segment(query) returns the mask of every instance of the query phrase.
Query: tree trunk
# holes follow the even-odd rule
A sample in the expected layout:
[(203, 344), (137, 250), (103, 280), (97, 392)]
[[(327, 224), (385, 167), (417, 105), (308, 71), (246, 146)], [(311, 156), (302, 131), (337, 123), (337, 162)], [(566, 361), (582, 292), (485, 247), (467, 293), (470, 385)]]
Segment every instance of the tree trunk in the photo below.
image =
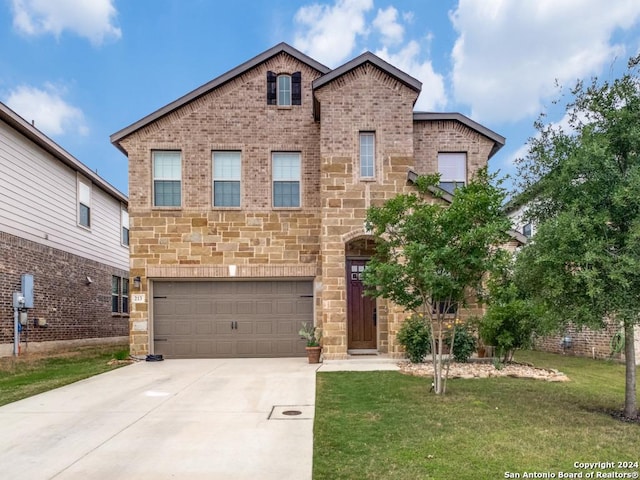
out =
[(636, 418), (638, 414), (636, 402), (636, 370), (634, 332), (634, 323), (628, 320), (624, 322), (625, 338), (625, 362), (626, 366), (625, 391), (625, 400), (624, 415), (629, 418)]

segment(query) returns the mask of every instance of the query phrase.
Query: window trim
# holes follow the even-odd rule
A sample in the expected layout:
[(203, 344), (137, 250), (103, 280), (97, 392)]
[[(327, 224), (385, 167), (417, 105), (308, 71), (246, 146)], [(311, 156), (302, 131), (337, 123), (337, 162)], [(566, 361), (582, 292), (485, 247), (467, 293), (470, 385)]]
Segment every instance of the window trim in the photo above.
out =
[[(157, 209), (182, 209), (184, 188), (183, 187), (183, 171), (182, 150), (162, 149), (155, 149), (151, 151), (151, 158), (152, 194), (151, 196), (152, 208)], [(157, 153), (177, 153), (180, 164), (180, 174), (179, 178), (156, 178), (155, 173), (155, 162)], [(179, 181), (180, 185), (180, 205), (156, 205), (156, 181)]]
[[(276, 103), (278, 107), (285, 108), (291, 108), (293, 104), (292, 101), (292, 92), (293, 94), (292, 85), (292, 75), (282, 73), (284, 74), (278, 74), (276, 78)], [(289, 103), (283, 103), (280, 82), (281, 79), (288, 79), (288, 96)], [(286, 93), (287, 90), (283, 89)]]
[[(280, 210), (285, 209), (292, 209), (297, 210), (302, 208), (302, 192), (303, 194), (302, 185), (302, 153), (299, 151), (271, 151), (271, 200), (272, 208)], [(275, 172), (274, 164), (275, 162), (275, 156), (280, 154), (285, 155), (297, 155), (299, 175), (297, 179), (291, 178), (283, 178), (276, 180), (274, 176)], [(298, 182), (298, 206), (276, 206), (275, 197), (275, 186), (276, 182)]]
[[(112, 275), (111, 290), (111, 312), (112, 316), (128, 316), (130, 313), (130, 300), (129, 302), (130, 295), (129, 278), (116, 275)], [(114, 301), (117, 302), (117, 306), (114, 311)], [(114, 284), (116, 284), (115, 292), (114, 294)]]
[[(78, 174), (77, 177), (77, 185), (76, 220), (79, 227), (89, 230), (91, 230), (92, 218), (92, 182), (82, 175)], [(88, 206), (82, 200), (82, 194), (81, 190), (82, 186), (88, 188), (89, 200), (88, 198)], [(81, 214), (82, 210), (81, 206), (84, 206), (88, 212), (88, 223), (86, 226), (82, 221), (82, 216)]]
[[(359, 161), (358, 172), (360, 180), (367, 181), (371, 181), (376, 179), (376, 140), (375, 131), (359, 131)], [(372, 150), (371, 159), (372, 163), (371, 167), (372, 171), (372, 175), (363, 175), (363, 151), (362, 153), (363, 144), (362, 142), (364, 138), (372, 138)]]
[[(455, 189), (461, 186), (466, 186), (468, 182), (468, 156), (467, 152), (463, 151), (459, 151), (457, 152), (438, 152), (437, 157), (437, 172), (441, 174), (440, 178), (439, 187), (443, 190), (450, 194), (455, 194)], [(464, 179), (456, 178), (443, 176), (440, 164), (441, 157), (447, 157), (460, 156), (464, 156)], [(447, 189), (442, 187), (442, 183), (453, 183), (454, 185), (453, 192)]]
[[(124, 205), (121, 205), (120, 214), (120, 229), (121, 245), (125, 247), (129, 248), (130, 244), (130, 220), (128, 210)], [(126, 227), (125, 224), (125, 214), (126, 216)], [(126, 243), (125, 240), (125, 230), (126, 232)]]
[[(212, 204), (212, 208), (219, 209), (241, 209), (243, 203), (242, 199), (243, 195), (242, 186), (242, 168), (243, 170), (242, 154), (242, 150), (213, 150), (211, 156), (211, 181), (212, 195), (211, 200)], [(239, 176), (237, 179), (223, 178), (216, 180), (215, 173), (215, 157), (216, 153), (237, 153), (239, 164)], [(216, 181), (233, 182), (237, 182), (239, 186), (239, 201), (238, 205), (216, 205), (215, 200), (215, 185)]]

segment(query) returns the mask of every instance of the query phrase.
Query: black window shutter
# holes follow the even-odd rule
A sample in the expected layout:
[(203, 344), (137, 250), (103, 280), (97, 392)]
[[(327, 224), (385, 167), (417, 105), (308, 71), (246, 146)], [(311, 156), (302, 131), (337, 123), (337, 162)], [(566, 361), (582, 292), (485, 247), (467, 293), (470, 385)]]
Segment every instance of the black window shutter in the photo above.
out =
[(277, 77), (275, 73), (271, 71), (267, 71), (267, 105), (276, 105), (277, 101), (276, 85), (276, 81)]
[(292, 93), (292, 105), (301, 105), (301, 72), (296, 72), (291, 75)]

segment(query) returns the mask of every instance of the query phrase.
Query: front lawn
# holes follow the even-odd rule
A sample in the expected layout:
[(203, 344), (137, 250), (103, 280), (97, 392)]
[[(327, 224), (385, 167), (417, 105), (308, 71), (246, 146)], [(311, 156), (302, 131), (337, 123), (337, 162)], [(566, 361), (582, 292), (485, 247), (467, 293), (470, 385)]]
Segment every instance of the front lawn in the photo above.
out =
[(117, 346), (107, 346), (103, 347), (83, 347), (70, 351), (46, 354), (27, 354), (16, 357), (8, 357), (0, 358), (0, 406), (9, 403), (78, 381), (82, 379), (108, 371), (123, 365), (122, 361), (116, 361), (127, 359), (129, 355), (128, 348)]
[[(527, 379), (499, 378), (464, 380), (449, 380), (448, 393), (442, 398), (428, 392), (432, 379), (407, 376), (396, 372), (351, 372), (319, 373), (317, 377), (316, 412), (314, 431), (314, 480), (361, 479), (451, 479), (560, 478), (559, 472), (582, 472), (584, 479), (589, 471), (598, 479), (597, 473), (625, 472), (632, 473), (640, 469), (598, 469), (573, 467), (576, 462), (640, 462), (640, 425), (618, 421), (605, 412), (621, 410), (624, 398), (624, 366), (617, 363), (533, 352), (523, 352), (516, 356), (516, 360), (561, 370), (569, 376), (571, 382), (555, 383)], [(555, 473), (555, 477), (526, 477), (525, 473)]]

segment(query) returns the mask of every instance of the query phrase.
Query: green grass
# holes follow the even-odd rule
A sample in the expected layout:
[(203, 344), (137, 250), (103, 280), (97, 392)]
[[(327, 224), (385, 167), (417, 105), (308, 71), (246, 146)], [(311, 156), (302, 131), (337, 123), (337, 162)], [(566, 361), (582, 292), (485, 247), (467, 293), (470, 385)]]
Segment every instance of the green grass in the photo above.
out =
[(75, 382), (122, 366), (122, 362), (110, 362), (110, 360), (123, 360), (128, 358), (128, 350), (118, 347), (85, 347), (72, 351), (53, 354), (24, 355), (16, 358), (12, 357), (0, 358), (0, 406)]
[(570, 383), (554, 383), (528, 379), (500, 378), (465, 380), (450, 380), (446, 396), (436, 396), (428, 392), (432, 379), (407, 376), (396, 372), (353, 372), (319, 373), (317, 377), (316, 412), (314, 431), (314, 480), (361, 479), (489, 479), (508, 478), (505, 473), (577, 471), (573, 466), (574, 462), (623, 461), (639, 461), (640, 425), (620, 422), (603, 411), (621, 410), (624, 398), (624, 366), (616, 363), (533, 352), (521, 352), (515, 360), (560, 370), (570, 377)]

